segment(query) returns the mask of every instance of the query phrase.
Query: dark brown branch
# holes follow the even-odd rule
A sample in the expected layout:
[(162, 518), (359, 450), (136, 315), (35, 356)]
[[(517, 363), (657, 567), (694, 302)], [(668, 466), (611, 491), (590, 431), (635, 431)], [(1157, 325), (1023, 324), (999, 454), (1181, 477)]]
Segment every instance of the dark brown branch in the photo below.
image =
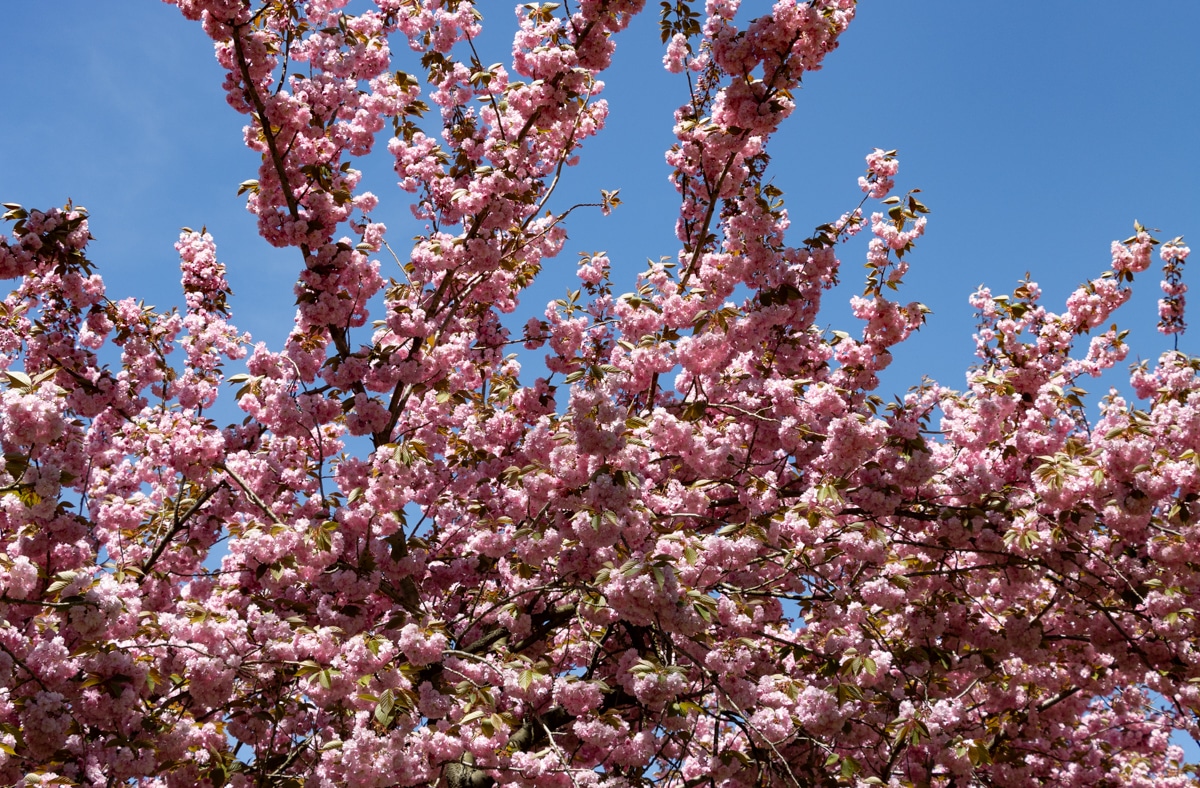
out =
[[(296, 222), (300, 219), (298, 203), (291, 189), (282, 155), (280, 154), (275, 136), (271, 130), (264, 103), (253, 86), (246, 59), (240, 33), (242, 25), (231, 25), (234, 47), (246, 95), (250, 99), (269, 150), (290, 215)], [(306, 260), (310, 254), (306, 244), (302, 247)]]
[(142, 575), (139, 579), (139, 584), (145, 579), (170, 542), (187, 524), (192, 516), (220, 489), (228, 486), (224, 480), (206, 490), (180, 518), (178, 514), (178, 508), (176, 508), (175, 523), (169, 532), (165, 534), (141, 568)]

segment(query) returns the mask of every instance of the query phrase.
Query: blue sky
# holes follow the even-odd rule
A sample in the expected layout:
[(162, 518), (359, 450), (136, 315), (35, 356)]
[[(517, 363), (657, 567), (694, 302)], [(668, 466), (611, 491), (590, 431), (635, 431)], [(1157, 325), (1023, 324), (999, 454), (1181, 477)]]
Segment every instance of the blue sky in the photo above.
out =
[[(784, 190), (797, 236), (855, 206), (864, 154), (875, 146), (900, 150), (899, 189), (920, 188), (932, 212), (928, 233), (917, 248), (904, 294), (933, 308), (928, 327), (900, 351), (884, 382), (885, 393), (901, 392), (926, 374), (957, 388), (972, 357), (972, 311), (965, 299), (978, 283), (1006, 292), (1028, 270), (1055, 309), (1075, 285), (1107, 268), (1109, 241), (1129, 235), (1134, 218), (1163, 233), (1200, 238), (1200, 160), (1196, 148), (1200, 103), (1200, 4), (1184, 2), (995, 3), (869, 0), (823, 71), (809, 75), (798, 95), (798, 109), (772, 145), (774, 182)], [(255, 174), (256, 158), (241, 146), (243, 119), (226, 106), (208, 39), (172, 7), (149, 0), (108, 4), (62, 0), (6, 7), (6, 29), (33, 32), (10, 38), (0, 57), (10, 92), (0, 132), (0, 200), (45, 207), (73, 199), (92, 212), (93, 253), (114, 297), (133, 295), (162, 306), (179, 302), (174, 241), (181, 226), (206, 227), (213, 233), (235, 289), (235, 322), (276, 346), (289, 326), (298, 256), (261, 243), (235, 186)], [(661, 69), (656, 12), (653, 5), (619, 41), (616, 68), (606, 76), (610, 128), (583, 149), (583, 163), (569, 175), (558, 206), (595, 199), (600, 188), (620, 188), (625, 204), (607, 219), (582, 210), (572, 215), (568, 248), (526, 300), (524, 308), (536, 312), (568, 286), (577, 252), (606, 249), (614, 260), (619, 293), (647, 260), (676, 252), (672, 220), (677, 204), (662, 154), (671, 141), (671, 114), (686, 85)], [(365, 163), (367, 187), (382, 197), (375, 218), (388, 224), (397, 249), (417, 230), (384, 154)], [(1168, 344), (1153, 331), (1158, 278), (1150, 274), (1121, 319), (1139, 356), (1153, 359)], [(845, 296), (859, 286), (862, 247), (843, 249)], [(482, 2), (486, 22), (507, 30), (514, 22), (508, 2)], [(508, 60), (503, 35), (481, 41), (484, 62)], [(851, 329), (839, 296), (829, 301), (829, 324)], [(1196, 351), (1200, 323), (1180, 347)], [(744, 12), (768, 5), (747, 0)]]
[[(874, 147), (897, 148), (901, 157), (899, 189), (920, 188), (931, 213), (928, 233), (917, 249), (903, 297), (921, 300), (934, 310), (927, 328), (897, 352), (881, 393), (900, 393), (927, 375), (957, 388), (973, 358), (971, 292), (980, 282), (1005, 292), (1028, 270), (1054, 310), (1075, 285), (1107, 268), (1109, 241), (1129, 235), (1134, 218), (1171, 236), (1200, 236), (1200, 158), (1196, 154), (1196, 123), (1200, 116), (1200, 4), (1184, 1), (1131, 4), (1105, 0), (1070, 3), (869, 0), (824, 69), (806, 78), (796, 112), (772, 144), (774, 183), (784, 189), (797, 239), (856, 204), (864, 154)], [(258, 239), (235, 186), (255, 174), (256, 158), (241, 146), (243, 119), (226, 106), (208, 39), (172, 7), (152, 0), (105, 3), (59, 0), (6, 7), (6, 29), (16, 31), (0, 54), (10, 96), (0, 131), (0, 200), (45, 207), (72, 199), (92, 211), (93, 254), (114, 298), (133, 294), (161, 307), (179, 302), (174, 242), (181, 226), (208, 226), (231, 273), (235, 323), (276, 346), (290, 325), (297, 254), (274, 250)], [(577, 252), (607, 250), (614, 261), (618, 292), (628, 289), (646, 259), (674, 254), (673, 219), (677, 204), (662, 154), (671, 141), (671, 113), (684, 96), (684, 81), (663, 71), (654, 4), (619, 40), (616, 67), (607, 75), (610, 128), (583, 149), (583, 163), (569, 174), (557, 207), (595, 199), (600, 188), (620, 188), (625, 204), (609, 218), (578, 210), (568, 225), (571, 239), (558, 266), (550, 266), (523, 304), (522, 313), (535, 313), (569, 286)], [(382, 198), (374, 218), (388, 223), (396, 249), (417, 230), (383, 153), (364, 163), (366, 186)], [(1153, 358), (1169, 345), (1154, 332), (1157, 277), (1150, 274), (1121, 318), (1139, 358)], [(862, 245), (843, 248), (844, 291), (827, 302), (830, 327), (855, 329), (841, 304), (860, 284)], [(509, 2), (481, 2), (486, 23), (506, 32), (514, 24)], [(508, 60), (506, 37), (496, 33), (480, 42), (484, 62)], [(1196, 351), (1200, 324), (1181, 341), (1181, 349)], [(768, 5), (746, 0), (744, 13)]]
[[(1056, 312), (1073, 287), (1109, 267), (1109, 242), (1129, 236), (1134, 220), (1200, 245), (1200, 157), (1196, 152), (1200, 105), (1200, 5), (1192, 0), (986, 3), (967, 0), (865, 0), (842, 44), (797, 95), (798, 109), (772, 146), (774, 183), (784, 190), (797, 239), (857, 204), (864, 155), (875, 146), (900, 150), (899, 190), (919, 188), (932, 212), (927, 234), (917, 248), (903, 296), (925, 302), (934, 311), (925, 329), (897, 352), (880, 393), (900, 393), (926, 375), (958, 388), (973, 358), (971, 292), (980, 283), (1008, 292), (1028, 270)], [(243, 119), (226, 106), (209, 40), (172, 7), (150, 0), (57, 0), (6, 4), (0, 64), (8, 99), (0, 125), (0, 201), (45, 208), (71, 199), (91, 210), (92, 254), (114, 298), (134, 296), (163, 307), (181, 302), (174, 244), (181, 226), (208, 226), (233, 284), (235, 323), (276, 347), (290, 327), (298, 253), (273, 249), (258, 239), (236, 185), (255, 174), (257, 159), (240, 145)], [(619, 40), (616, 68), (606, 76), (611, 127), (583, 150), (583, 163), (569, 174), (557, 208), (597, 199), (599, 189), (620, 189), (625, 204), (607, 219), (581, 210), (572, 215), (566, 251), (531, 292), (521, 311), (535, 314), (572, 284), (577, 252), (609, 251), (619, 292), (628, 290), (645, 260), (676, 253), (673, 224), (677, 202), (662, 155), (671, 142), (671, 112), (684, 99), (686, 83), (662, 70), (655, 2), (649, 10)], [(382, 197), (375, 218), (388, 224), (397, 251), (417, 230), (384, 154), (365, 163), (366, 187)], [(1149, 271), (1120, 317), (1137, 357), (1152, 359), (1171, 345), (1154, 331), (1158, 276)], [(845, 285), (826, 313), (831, 327), (855, 329), (841, 304), (861, 283), (862, 244), (843, 249)], [(509, 1), (482, 0), (486, 20), (507, 29), (514, 23)], [(1182, 350), (1200, 352), (1200, 288), (1193, 291), (1192, 328), (1179, 343)], [(484, 62), (509, 60), (502, 35), (480, 41)], [(769, 7), (764, 1), (745, 0), (744, 13)], [(1184, 278), (1197, 288), (1195, 271)]]

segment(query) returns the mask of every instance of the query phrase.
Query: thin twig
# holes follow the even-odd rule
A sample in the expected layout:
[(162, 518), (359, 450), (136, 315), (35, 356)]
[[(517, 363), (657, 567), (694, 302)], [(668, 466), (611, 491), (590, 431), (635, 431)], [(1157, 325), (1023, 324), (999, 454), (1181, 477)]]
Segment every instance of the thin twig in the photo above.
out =
[(190, 519), (208, 499), (220, 489), (229, 485), (223, 481), (204, 492), (180, 518), (176, 506), (176, 514), (175, 523), (171, 530), (161, 539), (150, 556), (141, 568), (142, 576), (139, 580), (139, 584), (149, 573), (151, 569), (160, 557), (171, 540), (183, 529)]
[(226, 465), (224, 464), (217, 467), (230, 476), (251, 502), (257, 506), (276, 524), (281, 526), (286, 525), (273, 511), (249, 486), (237, 473)]

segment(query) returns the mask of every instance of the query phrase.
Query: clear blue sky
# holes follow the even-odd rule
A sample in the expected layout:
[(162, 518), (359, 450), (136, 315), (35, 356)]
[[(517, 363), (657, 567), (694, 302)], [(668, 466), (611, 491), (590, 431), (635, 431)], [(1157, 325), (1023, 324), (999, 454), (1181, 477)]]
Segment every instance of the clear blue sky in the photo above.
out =
[[(772, 146), (775, 183), (785, 190), (797, 240), (856, 204), (863, 157), (872, 147), (897, 148), (901, 154), (900, 190), (919, 187), (932, 212), (928, 232), (913, 256), (906, 294), (934, 309), (928, 327), (898, 352), (882, 393), (900, 393), (926, 374), (957, 388), (972, 357), (970, 292), (981, 282), (1006, 292), (1029, 270), (1056, 312), (1073, 286), (1109, 267), (1109, 241), (1129, 236), (1135, 218), (1171, 237), (1185, 234), (1198, 249), (1192, 265), (1200, 264), (1200, 4), (1192, 0), (1130, 2), (1079, 1), (863, 0), (856, 21), (822, 71), (807, 77), (796, 112)], [(152, 0), (7, 2), (0, 65), (7, 97), (0, 125), (0, 200), (45, 208), (71, 199), (92, 211), (92, 253), (115, 298), (133, 295), (162, 306), (181, 303), (174, 243), (180, 227), (207, 225), (231, 274), (235, 323), (276, 347), (290, 326), (298, 253), (274, 250), (258, 239), (236, 184), (255, 176), (256, 158), (241, 146), (243, 119), (226, 106), (208, 39), (173, 8)], [(577, 211), (561, 266), (548, 270), (522, 309), (536, 312), (570, 285), (577, 251), (606, 250), (614, 260), (620, 293), (647, 258), (674, 254), (673, 214), (677, 204), (664, 161), (674, 107), (683, 100), (685, 84), (662, 70), (655, 2), (619, 41), (616, 68), (606, 78), (613, 115), (605, 135), (587, 145), (557, 207), (595, 199), (600, 188), (619, 189), (626, 204), (608, 218)], [(375, 218), (388, 224), (398, 252), (416, 229), (384, 155), (366, 163), (367, 187), (382, 198)], [(1154, 332), (1157, 276), (1149, 273), (1122, 318), (1137, 356), (1153, 359), (1170, 344)], [(1190, 270), (1193, 327), (1180, 349), (1200, 352), (1200, 279)], [(862, 245), (842, 251), (846, 297), (860, 285)], [(487, 21), (513, 26), (512, 2), (483, 0)], [(508, 60), (508, 44), (488, 35), (481, 55), (485, 62)], [(827, 318), (833, 327), (856, 329), (831, 300)], [(744, 13), (769, 7), (763, 0), (745, 0)]]
[[(856, 204), (863, 155), (874, 146), (900, 149), (900, 189), (919, 187), (932, 211), (928, 233), (916, 252), (905, 296), (924, 301), (934, 312), (926, 329), (900, 352), (884, 383), (889, 393), (902, 391), (926, 374), (956, 388), (972, 358), (970, 293), (980, 282), (1005, 291), (1027, 270), (1042, 284), (1052, 309), (1075, 285), (1107, 267), (1109, 241), (1127, 236), (1135, 218), (1171, 237), (1184, 233), (1200, 241), (1200, 158), (1196, 154), (1200, 94), (1200, 4), (1186, 0), (1135, 4), (1103, 0), (1075, 3), (867, 0), (825, 70), (807, 77), (797, 111), (772, 146), (775, 183), (785, 190), (795, 229), (801, 234)], [(134, 294), (160, 306), (179, 302), (173, 243), (180, 227), (208, 225), (231, 272), (236, 323), (276, 346), (289, 325), (297, 257), (260, 243), (235, 185), (254, 175), (256, 160), (239, 142), (243, 120), (225, 105), (209, 40), (172, 7), (150, 0), (105, 3), (59, 0), (6, 6), (7, 42), (0, 55), (9, 95), (0, 131), (0, 200), (45, 207), (72, 198), (92, 211), (93, 254), (114, 298)], [(672, 193), (662, 153), (670, 143), (671, 110), (683, 99), (684, 83), (662, 69), (654, 4), (619, 41), (617, 66), (607, 77), (611, 127), (587, 148), (558, 205), (594, 200), (599, 188), (619, 188), (626, 204), (608, 219), (577, 211), (564, 258), (531, 293), (523, 309), (536, 311), (567, 287), (576, 252), (606, 249), (629, 282), (646, 258), (674, 254)], [(383, 198), (375, 218), (389, 224), (396, 248), (416, 229), (383, 154), (365, 165), (368, 187)], [(1151, 359), (1167, 345), (1153, 332), (1156, 279), (1147, 276), (1121, 325), (1132, 329), (1135, 352)], [(861, 247), (844, 249), (846, 295), (860, 283)], [(514, 20), (508, 1), (481, 3), (488, 22), (509, 29)], [(507, 60), (507, 43), (489, 36), (481, 53), (486, 62)], [(831, 325), (850, 328), (838, 297), (827, 313)], [(1196, 351), (1200, 321), (1180, 347)], [(746, 13), (768, 4), (747, 0)]]
[[(1200, 156), (1196, 156), (1200, 97), (1200, 3), (1096, 1), (1077, 3), (866, 0), (844, 41), (798, 95), (798, 109), (772, 146), (775, 183), (785, 190), (797, 239), (856, 204), (864, 154), (875, 146), (900, 149), (899, 189), (919, 187), (933, 212), (904, 293), (934, 309), (928, 326), (900, 352), (884, 383), (889, 393), (902, 391), (926, 374), (958, 388), (972, 359), (970, 291), (980, 283), (1006, 291), (1029, 270), (1055, 309), (1075, 285), (1107, 268), (1109, 241), (1129, 235), (1133, 220), (1200, 243)], [(58, 0), (53, 3), (16, 3), (5, 8), (6, 44), (0, 54), (9, 96), (0, 128), (0, 200), (45, 207), (72, 198), (92, 211), (93, 254), (114, 298), (134, 294), (160, 306), (179, 302), (173, 243), (180, 227), (208, 225), (235, 287), (235, 323), (276, 346), (290, 324), (297, 255), (273, 249), (258, 240), (235, 186), (255, 174), (256, 159), (240, 145), (243, 119), (226, 106), (209, 40), (171, 6), (149, 0), (110, 3)], [(570, 173), (559, 206), (595, 199), (600, 188), (620, 188), (625, 205), (608, 218), (576, 211), (563, 259), (532, 292), (523, 309), (538, 311), (567, 287), (577, 251), (608, 250), (616, 265), (619, 293), (647, 258), (674, 254), (673, 213), (677, 205), (662, 153), (670, 143), (671, 112), (684, 96), (684, 83), (661, 69), (656, 3), (619, 40), (617, 66), (607, 77), (611, 128), (584, 148), (582, 165)], [(367, 187), (383, 198), (375, 217), (391, 226), (391, 243), (400, 250), (416, 228), (384, 154), (365, 164)], [(1141, 356), (1152, 358), (1168, 345), (1153, 332), (1158, 279), (1151, 273), (1122, 321)], [(860, 284), (862, 246), (843, 249), (845, 296)], [(514, 25), (510, 2), (482, 2), (486, 22), (507, 29)], [(508, 60), (504, 36), (481, 41), (484, 62)], [(839, 298), (829, 301), (828, 321), (841, 329), (849, 326)], [(1200, 313), (1193, 312), (1194, 330), (1183, 338), (1181, 349), (1200, 350)], [(745, 1), (743, 13), (768, 8), (767, 2)]]

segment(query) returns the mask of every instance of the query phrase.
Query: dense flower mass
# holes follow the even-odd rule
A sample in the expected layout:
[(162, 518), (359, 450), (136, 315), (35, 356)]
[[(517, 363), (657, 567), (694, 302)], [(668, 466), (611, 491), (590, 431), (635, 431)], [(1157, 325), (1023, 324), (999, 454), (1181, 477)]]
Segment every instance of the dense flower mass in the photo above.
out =
[[(1055, 313), (1031, 280), (1007, 295), (976, 292), (978, 361), (961, 392), (930, 382), (888, 405), (874, 391), (895, 347), (925, 323), (925, 306), (896, 299), (929, 212), (914, 192), (896, 194), (897, 152), (869, 152), (861, 204), (800, 240), (768, 171), (770, 138), (794, 110), (803, 75), (818, 68), (855, 17), (855, 0), (780, 0), (756, 18), (736, 0), (662, 3), (664, 67), (690, 79), (667, 159), (680, 200), (677, 256), (651, 263), (627, 294), (617, 295), (604, 251), (580, 255), (577, 288), (511, 333), (506, 315), (568, 237), (550, 194), (607, 119), (601, 77), (642, 0), (520, 5), (510, 65), (484, 66), (475, 49), (483, 21), (470, 0), (324, 0), (171, 0), (213, 40), (230, 107), (246, 116), (245, 140), (262, 165), (241, 187), (265, 241), (297, 253), (296, 323), (282, 348), (254, 345), (231, 324), (225, 268), (208, 233), (181, 234), (182, 314), (109, 298), (89, 259), (86, 211), (7, 206), (12, 235), (0, 236), (0, 275), (16, 284), (0, 308), (0, 785), (590, 787), (1194, 785), (1171, 732), (1199, 735), (1200, 691), (1200, 360), (1173, 350), (1133, 371), (1129, 391), (1089, 404), (1080, 385), (1125, 360), (1124, 335), (1111, 322), (1159, 243), (1143, 228), (1113, 247), (1111, 270), (1080, 286)], [(381, 254), (387, 233), (354, 165), (384, 132), (398, 182), (427, 230), (399, 260)], [(856, 331), (825, 330), (820, 304), (841, 274), (838, 245), (869, 228), (866, 287), (850, 302)], [(1186, 245), (1163, 243), (1162, 331), (1182, 332)], [(246, 419), (222, 428), (208, 414), (221, 392), (232, 392)], [(506, 350), (517, 344), (546, 350), (545, 370), (529, 375)], [(419, 52), (422, 74), (394, 70), (395, 47)]]

